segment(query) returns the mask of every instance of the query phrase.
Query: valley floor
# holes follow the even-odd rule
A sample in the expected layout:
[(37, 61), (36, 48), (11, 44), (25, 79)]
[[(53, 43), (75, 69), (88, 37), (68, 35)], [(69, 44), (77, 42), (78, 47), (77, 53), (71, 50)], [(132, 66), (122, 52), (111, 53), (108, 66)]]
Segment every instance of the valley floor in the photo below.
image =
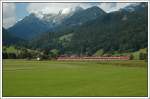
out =
[(148, 94), (148, 69), (147, 62), (143, 61), (135, 61), (131, 60), (125, 61), (115, 61), (85, 62), (74, 62), (68, 61), (70, 62), (50, 61), (35, 61), (19, 60), (15, 59), (17, 60), (3, 60), (3, 96), (147, 96)]

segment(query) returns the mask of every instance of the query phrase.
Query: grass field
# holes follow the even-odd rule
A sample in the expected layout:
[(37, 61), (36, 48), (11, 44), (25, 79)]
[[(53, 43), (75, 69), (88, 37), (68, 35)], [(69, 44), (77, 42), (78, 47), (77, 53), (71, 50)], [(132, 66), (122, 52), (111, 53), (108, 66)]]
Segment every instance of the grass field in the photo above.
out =
[(147, 82), (148, 84), (147, 73), (147, 62), (143, 61), (112, 61), (106, 62), (108, 61), (98, 62), (69, 62), (47, 61), (36, 61), (16, 60), (3, 60), (3, 96), (146, 96), (148, 95)]

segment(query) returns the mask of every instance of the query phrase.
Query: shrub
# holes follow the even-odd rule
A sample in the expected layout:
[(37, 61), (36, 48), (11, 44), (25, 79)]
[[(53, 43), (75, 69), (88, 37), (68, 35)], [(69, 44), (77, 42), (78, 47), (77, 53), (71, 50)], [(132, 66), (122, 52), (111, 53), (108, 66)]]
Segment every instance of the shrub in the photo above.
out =
[(2, 53), (2, 58), (5, 59), (7, 59), (8, 58), (8, 54), (5, 52)]
[(140, 53), (139, 55), (139, 59), (142, 60), (146, 60), (147, 58), (147, 54), (145, 53)]
[(8, 59), (16, 59), (16, 54), (14, 53), (8, 53)]
[(129, 56), (130, 60), (133, 60), (134, 58), (134, 56), (132, 54)]

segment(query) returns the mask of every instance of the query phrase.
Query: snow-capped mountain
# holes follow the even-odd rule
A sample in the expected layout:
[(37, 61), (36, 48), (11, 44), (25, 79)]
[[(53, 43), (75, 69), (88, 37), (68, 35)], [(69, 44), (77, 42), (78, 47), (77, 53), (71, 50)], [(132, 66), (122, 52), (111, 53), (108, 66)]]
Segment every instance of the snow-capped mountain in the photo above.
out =
[(43, 15), (42, 19), (47, 22), (51, 23), (56, 26), (57, 25), (61, 24), (64, 20), (70, 17), (74, 14), (83, 10), (83, 8), (79, 6), (78, 6), (74, 8), (66, 8), (61, 10), (56, 14), (50, 14), (52, 13), (48, 14), (43, 14), (42, 17)]
[(78, 7), (74, 8), (66, 8), (59, 11), (59, 13), (55, 14), (51, 13), (47, 14), (40, 13), (42, 12), (36, 13), (32, 13), (28, 16), (27, 16), (23, 19), (19, 21), (13, 26), (8, 29), (8, 31), (16, 35), (21, 38), (25, 39), (29, 39), (33, 37), (34, 36), (38, 35), (39, 33), (48, 32), (46, 31), (50, 30), (58, 25), (59, 25), (66, 19), (70, 17), (74, 14), (82, 10), (84, 8)]
[[(37, 35), (41, 33), (48, 32), (62, 32), (68, 28), (75, 28), (80, 26), (89, 21), (95, 20), (96, 19), (105, 15), (107, 15), (107, 13), (100, 8), (96, 6), (91, 7), (86, 9), (81, 8), (83, 7), (78, 6), (74, 8), (66, 8), (61, 10), (57, 13), (53, 14), (53, 13), (44, 14), (40, 12), (35, 14), (31, 14), (20, 21), (18, 21), (15, 25), (8, 29), (8, 32), (15, 34), (18, 37), (25, 39), (30, 39)], [(147, 3), (135, 3), (137, 4), (133, 4), (122, 9), (119, 10), (126, 13), (131, 13), (134, 11), (143, 11), (144, 8), (148, 6)], [(129, 17), (125, 17), (121, 19), (124, 20), (125, 20)]]

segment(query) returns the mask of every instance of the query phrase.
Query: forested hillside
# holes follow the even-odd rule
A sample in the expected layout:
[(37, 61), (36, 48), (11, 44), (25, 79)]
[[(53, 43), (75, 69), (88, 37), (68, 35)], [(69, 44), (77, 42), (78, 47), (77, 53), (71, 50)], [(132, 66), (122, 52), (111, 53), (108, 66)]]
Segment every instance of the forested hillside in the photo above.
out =
[(81, 49), (84, 53), (92, 54), (99, 49), (103, 49), (105, 51), (135, 51), (141, 49), (139, 48), (144, 48), (148, 46), (148, 23), (147, 7), (141, 11), (137, 10), (136, 10), (133, 12), (124, 12), (124, 10), (116, 11), (118, 12), (113, 12), (108, 14), (102, 18), (101, 17), (96, 19), (95, 21), (88, 22), (80, 27), (73, 36), (71, 44), (72, 45), (75, 52), (80, 53)]
[(17, 37), (11, 33), (9, 33), (6, 29), (2, 28), (2, 34), (3, 32), (2, 37), (2, 42), (3, 46), (15, 45), (18, 46), (26, 46), (25, 42), (26, 44), (27, 42), (26, 41), (18, 37)]
[[(91, 55), (95, 53), (96, 51), (101, 49), (107, 52), (116, 51), (124, 52), (131, 51), (136, 51), (142, 48), (146, 48), (148, 43), (147, 41), (148, 39), (148, 29), (147, 25), (148, 25), (147, 5), (144, 4), (144, 8), (142, 7), (139, 11), (139, 9), (143, 4), (136, 6), (135, 10), (131, 12), (126, 10), (127, 9), (122, 9), (118, 11), (106, 14), (95, 19), (91, 21), (89, 21), (85, 23), (76, 29), (68, 32), (62, 33), (46, 33), (34, 39), (31, 45), (36, 45), (31, 47), (36, 47), (50, 50), (55, 48), (60, 50), (63, 53), (81, 54), (81, 53), (85, 55)], [(66, 38), (62, 40), (60, 40), (61, 36), (64, 36), (65, 34)], [(70, 36), (66, 36), (70, 34), (73, 34)], [(69, 39), (71, 40), (66, 40)]]

